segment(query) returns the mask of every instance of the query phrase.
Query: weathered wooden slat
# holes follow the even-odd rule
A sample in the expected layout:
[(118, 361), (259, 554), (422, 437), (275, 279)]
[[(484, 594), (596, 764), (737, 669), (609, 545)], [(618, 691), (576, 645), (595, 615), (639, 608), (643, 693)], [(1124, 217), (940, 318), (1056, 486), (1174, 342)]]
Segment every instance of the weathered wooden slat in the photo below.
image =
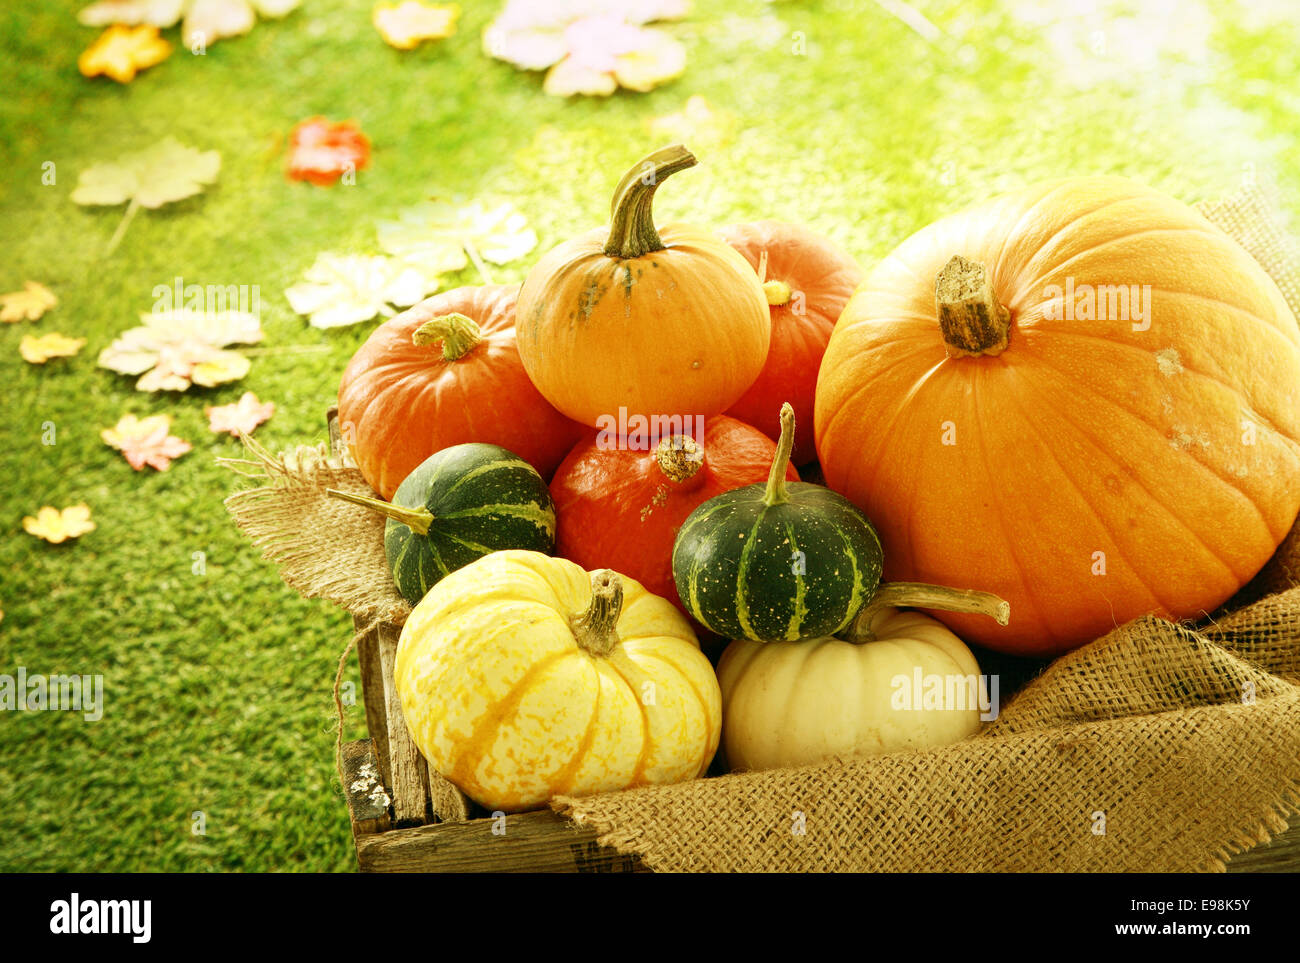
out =
[(1300, 820), (1296, 820), (1286, 832), (1275, 837), (1270, 843), (1258, 846), (1236, 855), (1226, 863), (1228, 873), (1249, 873), (1300, 872)]
[(397, 830), (358, 839), (358, 866), (362, 872), (648, 872), (637, 858), (597, 844), (593, 830), (576, 827), (549, 810)]
[[(374, 744), (374, 750), (385, 787), (392, 787), (392, 780), (387, 729), (387, 699), (384, 688), (382, 664), (379, 651), (378, 632), (377, 627), (361, 637), (357, 644), (357, 654), (359, 665), (367, 729)], [(362, 620), (354, 618), (354, 630), (359, 631), (365, 624)]]
[(376, 634), (385, 704), (386, 727), (391, 780), (388, 784), (392, 798), (394, 823), (400, 827), (422, 825), (430, 819), (428, 779), (425, 761), (410, 737), (402, 713), (394, 677), (394, 663), (400, 631), (397, 627), (384, 623), (379, 626)]
[(348, 806), (354, 841), (358, 841), (367, 836), (387, 832), (391, 827), (389, 812), (389, 797), (379, 774), (378, 764), (370, 740), (360, 740), (342, 746), (342, 767), (343, 787)]

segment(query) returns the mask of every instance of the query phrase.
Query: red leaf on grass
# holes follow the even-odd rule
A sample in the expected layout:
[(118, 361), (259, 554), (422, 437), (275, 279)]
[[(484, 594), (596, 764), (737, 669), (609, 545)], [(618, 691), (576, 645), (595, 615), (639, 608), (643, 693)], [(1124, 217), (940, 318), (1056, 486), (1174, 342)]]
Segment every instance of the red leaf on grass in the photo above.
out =
[(301, 121), (294, 129), (290, 137), (287, 175), (290, 179), (303, 180), (321, 186), (330, 186), (346, 174), (367, 167), (371, 148), (370, 141), (353, 121), (332, 122), (320, 116)]

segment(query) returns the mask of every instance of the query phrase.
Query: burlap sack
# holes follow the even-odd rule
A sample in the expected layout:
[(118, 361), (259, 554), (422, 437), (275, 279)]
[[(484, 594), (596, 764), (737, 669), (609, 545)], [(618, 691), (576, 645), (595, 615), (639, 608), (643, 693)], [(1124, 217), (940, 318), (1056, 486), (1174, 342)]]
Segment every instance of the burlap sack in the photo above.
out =
[[(1300, 560), (1300, 523), (1265, 568), (1217, 617), (1198, 630), (1149, 617), (1138, 619), (1054, 662), (1020, 691), (976, 738), (937, 750), (835, 760), (815, 767), (733, 775), (552, 803), (564, 815), (596, 829), (603, 843), (637, 855), (652, 869), (670, 871), (1194, 871), (1224, 870), (1224, 860), (1281, 832), (1300, 807)], [(382, 551), (382, 518), (325, 496), (327, 486), (366, 493), (366, 484), (350, 461), (309, 448), (275, 458), (252, 445), (252, 458), (231, 465), (263, 483), (226, 499), (235, 520), (301, 594), (333, 600), (363, 619), (403, 623), (410, 610), (391, 583)], [(1261, 261), (1300, 316), (1300, 258), (1267, 192), (1253, 186), (1201, 209)]]

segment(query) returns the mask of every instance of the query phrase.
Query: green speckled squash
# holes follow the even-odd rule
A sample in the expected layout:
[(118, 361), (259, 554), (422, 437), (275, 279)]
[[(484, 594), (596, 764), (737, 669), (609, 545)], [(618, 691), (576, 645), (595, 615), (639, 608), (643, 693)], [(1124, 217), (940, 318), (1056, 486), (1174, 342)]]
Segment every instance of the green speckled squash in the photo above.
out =
[(443, 449), (422, 462), (398, 487), (391, 503), (329, 489), (329, 494), (370, 508), (389, 516), (385, 532), (385, 552), (399, 592), (412, 603), (420, 602), (429, 589), (446, 575), (494, 551), (510, 549), (532, 550), (548, 554), (553, 551), (557, 517), (546, 483), (531, 465), (505, 448), (485, 443), (466, 443)]
[(781, 410), (781, 439), (768, 482), (724, 492), (699, 506), (684, 522), (674, 543), (673, 568), (676, 587), (687, 610), (707, 628), (729, 638), (761, 642), (792, 641), (843, 631), (877, 589), (883, 568), (882, 544), (869, 520), (846, 499), (824, 487), (805, 483), (786, 483), (784, 476), (794, 438), (794, 411), (788, 403)]

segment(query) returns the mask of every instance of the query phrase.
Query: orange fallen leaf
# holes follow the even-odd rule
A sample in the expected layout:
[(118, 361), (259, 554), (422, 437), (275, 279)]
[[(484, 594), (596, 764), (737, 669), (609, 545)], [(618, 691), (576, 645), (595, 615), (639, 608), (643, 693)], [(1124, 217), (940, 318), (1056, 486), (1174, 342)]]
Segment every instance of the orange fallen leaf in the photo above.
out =
[(217, 433), (227, 432), (236, 437), (249, 434), (259, 425), (268, 420), (275, 413), (275, 404), (271, 402), (261, 403), (253, 392), (245, 392), (238, 402), (221, 406), (207, 406), (204, 410), (209, 419), (210, 430)]
[(57, 297), (45, 286), (33, 281), (25, 281), (23, 290), (0, 295), (0, 321), (15, 322), (24, 320), (37, 321), (44, 313), (58, 303)]
[(27, 336), (22, 339), (19, 349), (21, 356), (30, 364), (43, 364), (52, 358), (74, 356), (86, 343), (86, 339), (70, 338), (56, 332), (52, 332), (39, 337)]
[(101, 430), (101, 437), (108, 446), (121, 450), (128, 463), (137, 471), (148, 465), (160, 471), (166, 471), (170, 466), (171, 461), (190, 451), (192, 447), (189, 442), (170, 434), (171, 415), (159, 415), (140, 419), (128, 413), (122, 417), (114, 428)]
[(89, 507), (83, 503), (65, 508), (61, 511), (51, 506), (42, 507), (35, 516), (26, 516), (23, 520), (23, 528), (30, 534), (55, 544), (74, 538), (93, 530), (96, 526), (91, 519)]
[(460, 9), (458, 5), (427, 5), (416, 0), (406, 0), (399, 4), (380, 4), (375, 7), (372, 20), (385, 42), (399, 50), (412, 50), (425, 40), (441, 39), (451, 36), (455, 31)]
[(332, 122), (320, 115), (303, 120), (297, 124), (290, 135), (287, 175), (290, 179), (304, 180), (319, 186), (329, 186), (345, 175), (367, 167), (371, 152), (371, 143), (354, 121)]
[(133, 27), (116, 24), (107, 29), (78, 59), (78, 69), (85, 77), (106, 76), (120, 83), (128, 83), (134, 79), (138, 71), (154, 66), (167, 58), (172, 51), (172, 45), (160, 36), (158, 27), (151, 24), (143, 24)]

